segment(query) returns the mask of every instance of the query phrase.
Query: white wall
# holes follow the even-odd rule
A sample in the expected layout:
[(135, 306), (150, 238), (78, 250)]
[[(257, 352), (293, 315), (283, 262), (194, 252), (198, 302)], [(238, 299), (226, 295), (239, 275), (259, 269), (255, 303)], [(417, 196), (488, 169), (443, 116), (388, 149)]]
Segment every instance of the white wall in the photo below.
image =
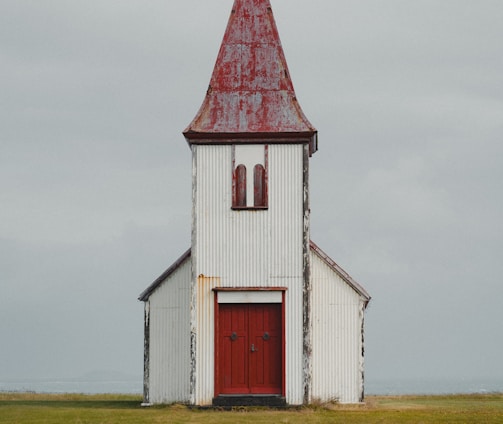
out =
[(150, 349), (149, 362), (149, 399), (150, 403), (188, 402), (190, 395), (190, 333), (189, 328), (190, 306), (191, 262), (190, 257), (164, 281), (151, 295), (145, 306), (149, 312)]
[[(199, 309), (213, 314), (213, 286), (230, 287), (251, 287), (255, 286), (278, 287), (287, 287), (286, 296), (286, 397), (289, 404), (301, 404), (303, 400), (302, 329), (303, 246), (304, 220), (303, 162), (307, 151), (303, 145), (277, 145), (268, 146), (268, 210), (232, 210), (232, 147), (228, 145), (193, 145), (194, 199), (192, 253), (194, 264), (194, 276), (199, 277), (194, 287), (199, 292), (196, 297)], [(196, 404), (211, 404), (214, 388), (213, 374), (214, 358), (213, 320), (205, 314), (198, 314), (194, 330), (197, 334), (196, 385)]]
[(313, 341), (312, 362), (312, 400), (327, 401), (338, 401), (342, 403), (359, 403), (362, 395), (363, 386), (362, 324), (364, 309), (364, 302), (360, 295), (329, 267), (315, 252), (311, 251), (312, 311), (312, 337)]

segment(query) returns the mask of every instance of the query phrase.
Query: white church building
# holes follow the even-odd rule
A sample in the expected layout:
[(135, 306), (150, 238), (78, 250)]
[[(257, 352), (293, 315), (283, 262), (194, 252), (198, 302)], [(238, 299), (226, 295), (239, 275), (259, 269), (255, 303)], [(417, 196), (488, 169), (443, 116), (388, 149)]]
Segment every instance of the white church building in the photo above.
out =
[(304, 115), (296, 98), (270, 5), (269, 0), (235, 0), (207, 92), (200, 110), (183, 133), (192, 153), (192, 228), (190, 248), (139, 296), (145, 307), (144, 362), (144, 405), (179, 402), (194, 405), (296, 405), (320, 402), (362, 403), (364, 395), (364, 312), (370, 299), (370, 295), (310, 239), (309, 169), (310, 158), (317, 150), (317, 132)]

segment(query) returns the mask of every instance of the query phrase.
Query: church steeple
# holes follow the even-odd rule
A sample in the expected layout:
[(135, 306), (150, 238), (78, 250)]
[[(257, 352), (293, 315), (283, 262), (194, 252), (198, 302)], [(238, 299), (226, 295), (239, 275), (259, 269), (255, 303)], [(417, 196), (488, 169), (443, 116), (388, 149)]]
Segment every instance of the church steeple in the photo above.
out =
[(235, 0), (206, 95), (199, 112), (184, 132), (187, 141), (194, 144), (205, 143), (223, 144), (228, 143), (255, 143), (262, 138), (275, 142), (309, 143), (311, 154), (317, 150), (317, 132), (305, 116), (297, 101), (271, 8), (269, 0)]

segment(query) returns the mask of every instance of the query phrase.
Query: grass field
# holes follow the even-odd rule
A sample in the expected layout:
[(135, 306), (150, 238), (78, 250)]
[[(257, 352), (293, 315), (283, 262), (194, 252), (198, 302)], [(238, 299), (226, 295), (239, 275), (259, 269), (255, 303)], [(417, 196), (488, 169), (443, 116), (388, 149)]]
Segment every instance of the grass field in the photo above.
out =
[(129, 395), (94, 395), (10, 393), (0, 393), (0, 423), (19, 424), (76, 424), (99, 423), (103, 424), (184, 423), (348, 423), (503, 423), (503, 394), (431, 396), (368, 396), (365, 405), (342, 405), (332, 404), (283, 410), (260, 408), (236, 408), (230, 411), (190, 409), (182, 405), (175, 405), (144, 408), (140, 407), (141, 397)]

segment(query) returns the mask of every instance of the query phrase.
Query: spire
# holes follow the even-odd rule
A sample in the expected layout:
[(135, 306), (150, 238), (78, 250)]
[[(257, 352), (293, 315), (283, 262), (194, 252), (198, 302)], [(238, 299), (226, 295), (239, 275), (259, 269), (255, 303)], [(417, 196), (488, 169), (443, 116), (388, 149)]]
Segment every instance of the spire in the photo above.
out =
[(278, 139), (294, 142), (305, 141), (310, 143), (312, 154), (316, 149), (316, 130), (305, 117), (297, 101), (271, 8), (269, 0), (235, 0), (206, 95), (199, 112), (183, 133), (189, 143), (208, 142), (222, 143), (226, 141), (231, 142), (244, 142), (259, 138)]

